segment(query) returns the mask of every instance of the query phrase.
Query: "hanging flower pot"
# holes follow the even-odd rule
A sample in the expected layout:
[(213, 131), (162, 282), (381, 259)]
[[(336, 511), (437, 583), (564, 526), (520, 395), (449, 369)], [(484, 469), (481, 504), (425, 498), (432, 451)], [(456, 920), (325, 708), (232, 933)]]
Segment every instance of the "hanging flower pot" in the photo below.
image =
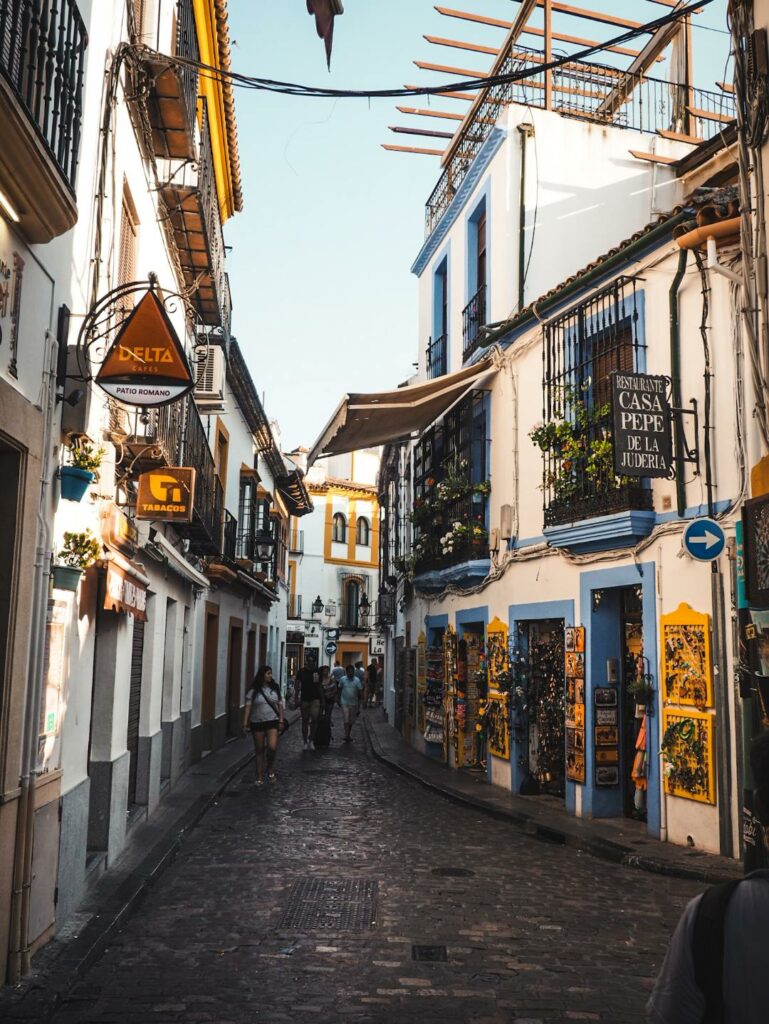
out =
[(76, 592), (82, 575), (82, 569), (64, 565), (55, 565), (53, 568), (53, 589)]
[(68, 464), (60, 468), (59, 472), (62, 498), (77, 502), (81, 501), (95, 477), (94, 473)]

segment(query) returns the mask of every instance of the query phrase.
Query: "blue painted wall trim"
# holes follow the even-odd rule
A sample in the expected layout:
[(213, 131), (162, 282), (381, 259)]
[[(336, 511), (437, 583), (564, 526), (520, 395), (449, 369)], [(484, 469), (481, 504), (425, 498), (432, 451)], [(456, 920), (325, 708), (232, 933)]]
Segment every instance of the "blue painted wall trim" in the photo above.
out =
[[(647, 718), (647, 826), (649, 834), (658, 837), (660, 821), (659, 734), (659, 680), (656, 591), (656, 562), (646, 562), (624, 567), (587, 571), (580, 574), (580, 604), (582, 624), (586, 627), (586, 694), (585, 725), (586, 747), (586, 783), (583, 788), (583, 817), (621, 816), (622, 812), (622, 789), (600, 789), (595, 786), (593, 750), (594, 722), (594, 687), (606, 684), (606, 656), (617, 657), (619, 652), (610, 649), (612, 641), (605, 611), (593, 610), (593, 591), (640, 585), (642, 589), (642, 617), (644, 654), (649, 661), (656, 693), (653, 714)], [(621, 766), (621, 776), (630, 770), (627, 764)]]
[(478, 289), (476, 256), (477, 250), (478, 232), (477, 228), (480, 217), (485, 214), (486, 252), (486, 320), (491, 321), (491, 266), (492, 242), (491, 185), (491, 175), (485, 178), (483, 185), (475, 199), (472, 209), (465, 214), (465, 295), (463, 307), (467, 305)]
[(423, 573), (414, 577), (414, 584), (421, 590), (434, 590), (441, 589), (449, 583), (465, 584), (469, 587), (474, 585), (489, 574), (491, 564), (489, 559), (479, 559), (444, 568)]
[[(433, 292), (432, 301), (433, 306), (431, 334), (431, 340), (435, 340), (443, 334), (446, 335), (445, 349), (446, 353), (446, 372), (451, 373), (451, 239), (448, 239), (444, 247), (433, 264), (432, 277), (432, 288)], [(446, 322), (443, 324), (443, 305), (442, 296), (439, 292), (439, 279), (442, 275), (446, 296), (445, 306), (446, 310)]]
[(477, 624), (482, 624), (484, 628), (484, 633), (488, 622), (488, 606), (484, 605), (473, 608), (458, 610), (455, 614), (455, 623), (458, 635), (461, 636), (465, 632), (464, 625)]
[[(575, 608), (573, 600), (558, 600), (510, 605), (508, 609), (508, 626), (512, 635), (517, 623), (555, 619), (563, 619), (565, 626), (575, 625)], [(518, 764), (518, 759), (525, 753), (511, 735), (510, 751), (512, 792), (517, 794), (527, 773), (525, 769)], [(575, 784), (567, 780), (565, 788), (565, 802), (567, 810), (574, 814), (575, 806)]]
[(574, 523), (544, 528), (544, 535), (550, 546), (557, 548), (568, 548), (579, 553), (633, 546), (650, 534), (656, 522), (655, 512), (647, 511), (627, 511), (611, 515), (591, 518)]
[(424, 243), (410, 271), (420, 277), (439, 246), (459, 216), (466, 203), (472, 194), (481, 176), (502, 144), (507, 134), (506, 130), (494, 127), (481, 148), (453, 199), (433, 230)]

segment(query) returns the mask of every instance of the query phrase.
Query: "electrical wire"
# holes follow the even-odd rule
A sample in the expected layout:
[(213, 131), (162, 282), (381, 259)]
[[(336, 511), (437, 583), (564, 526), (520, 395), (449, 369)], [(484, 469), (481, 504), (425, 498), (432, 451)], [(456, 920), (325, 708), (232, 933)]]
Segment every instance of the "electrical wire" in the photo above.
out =
[[(161, 54), (147, 47), (137, 48), (157, 62), (195, 70), (204, 77), (221, 82), (227, 80), (235, 87), (313, 98), (357, 98), (370, 99), (436, 95), (446, 91), (472, 91), (521, 81), (561, 67), (565, 64), (577, 62), (642, 35), (652, 35), (660, 29), (678, 21), (711, 4), (715, 0), (699, 0), (684, 7), (624, 32), (605, 41), (591, 45), (568, 55), (561, 56), (549, 62), (507, 73), (458, 80), (439, 85), (389, 89), (335, 89), (311, 86), (248, 75), (214, 67), (198, 60)], [(618, 69), (610, 68), (616, 74)]]

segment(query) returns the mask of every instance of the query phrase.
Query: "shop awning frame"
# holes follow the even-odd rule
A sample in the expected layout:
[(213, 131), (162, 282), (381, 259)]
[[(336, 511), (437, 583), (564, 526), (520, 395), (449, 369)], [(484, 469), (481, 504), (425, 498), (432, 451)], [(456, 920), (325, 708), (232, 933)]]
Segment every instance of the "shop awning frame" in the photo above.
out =
[(308, 468), (319, 458), (400, 441), (423, 432), (490, 374), (496, 372), (493, 357), (487, 357), (473, 365), (435, 379), (391, 391), (374, 393), (352, 393), (345, 395), (323, 430), (308, 456)]

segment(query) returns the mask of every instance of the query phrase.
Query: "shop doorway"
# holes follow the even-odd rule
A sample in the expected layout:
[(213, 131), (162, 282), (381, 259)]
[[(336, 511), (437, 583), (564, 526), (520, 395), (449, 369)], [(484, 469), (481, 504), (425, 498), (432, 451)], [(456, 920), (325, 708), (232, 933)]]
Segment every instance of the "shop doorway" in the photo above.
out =
[(143, 654), (145, 622), (134, 618), (133, 625), (130, 673), (129, 701), (128, 712), (126, 747), (130, 755), (129, 766), (128, 801), (129, 810), (137, 801), (137, 782), (142, 681), (143, 663)]
[(484, 772), (486, 765), (485, 734), (476, 728), (479, 722), (478, 712), (481, 702), (486, 699), (487, 689), (485, 674), (482, 670), (484, 650), (484, 628), (482, 623), (463, 625), (464, 632), (458, 643), (455, 706), (456, 738), (456, 766), (472, 771)]
[(230, 617), (229, 632), (227, 677), (228, 709), (228, 735), (232, 737), (240, 734), (241, 709), (243, 700), (242, 687), (243, 624), (242, 619)]
[(204, 635), (202, 692), (201, 699), (201, 723), (203, 727), (201, 731), (201, 750), (212, 750), (213, 738), (213, 720), (215, 715), (217, 680), (219, 621), (219, 607), (212, 603), (206, 603)]
[(521, 792), (528, 795), (545, 794), (563, 798), (565, 794), (565, 660), (563, 619), (547, 619), (519, 623), (519, 646), (522, 660), (516, 684), (523, 692), (526, 707), (525, 718), (524, 756), (527, 760), (528, 773), (521, 785)]
[(642, 590), (641, 586), (625, 587), (620, 592), (621, 629), (620, 634), (621, 647), (620, 676), (620, 763), (623, 806), (623, 815), (646, 822), (646, 780), (638, 771), (646, 746), (646, 710), (643, 704), (637, 705), (633, 690), (643, 684), (646, 671), (644, 653)]

